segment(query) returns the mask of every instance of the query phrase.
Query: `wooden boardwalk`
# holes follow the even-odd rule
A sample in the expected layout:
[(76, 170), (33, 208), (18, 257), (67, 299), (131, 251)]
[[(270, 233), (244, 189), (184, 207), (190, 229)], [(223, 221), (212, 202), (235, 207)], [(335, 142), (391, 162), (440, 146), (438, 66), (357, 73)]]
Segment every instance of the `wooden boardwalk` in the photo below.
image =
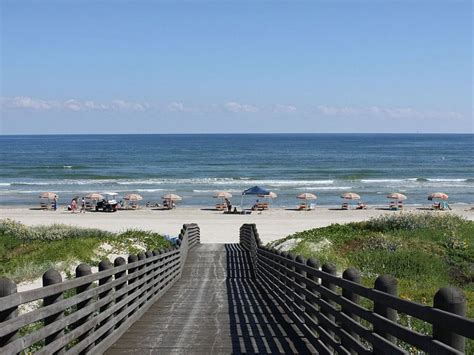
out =
[(158, 301), (108, 350), (107, 354), (185, 354), (294, 353), (308, 353), (314, 351), (301, 334), (266, 294), (260, 292), (259, 285), (253, 279), (248, 253), (237, 244), (201, 244), (190, 252), (180, 280)]

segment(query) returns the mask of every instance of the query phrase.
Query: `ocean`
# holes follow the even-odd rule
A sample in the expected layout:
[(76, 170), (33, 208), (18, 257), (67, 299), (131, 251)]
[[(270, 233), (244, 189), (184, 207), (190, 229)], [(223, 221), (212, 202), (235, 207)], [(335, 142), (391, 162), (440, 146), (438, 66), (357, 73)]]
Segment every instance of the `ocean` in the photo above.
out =
[[(407, 204), (428, 204), (427, 195), (432, 192), (446, 192), (450, 197), (451, 203), (474, 203), (474, 135), (382, 134), (226, 134), (210, 135), (204, 134), (184, 135), (92, 135), (0, 136), (0, 205), (37, 205), (39, 192), (53, 191), (59, 194), (59, 204), (68, 203), (73, 196), (94, 192), (114, 191), (122, 195), (134, 191), (144, 196), (144, 201), (160, 202), (160, 197), (169, 192), (183, 196), (182, 205), (211, 206), (217, 202), (211, 197), (216, 190), (231, 191), (235, 205), (240, 203), (242, 190), (257, 185), (277, 193), (278, 197), (271, 203), (281, 207), (293, 207), (299, 202), (295, 197), (302, 192), (311, 192), (318, 196), (316, 204), (337, 205), (341, 203), (340, 195), (347, 191), (358, 192), (368, 204), (382, 205), (389, 203), (385, 196), (389, 192), (401, 192), (408, 196)], [(246, 204), (251, 205), (256, 198), (246, 197)]]

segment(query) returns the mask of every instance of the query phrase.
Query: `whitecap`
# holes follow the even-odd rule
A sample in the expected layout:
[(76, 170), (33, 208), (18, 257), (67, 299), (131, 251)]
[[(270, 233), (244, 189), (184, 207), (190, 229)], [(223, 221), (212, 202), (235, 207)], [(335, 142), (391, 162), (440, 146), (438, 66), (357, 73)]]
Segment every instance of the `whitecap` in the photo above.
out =
[(427, 180), (431, 182), (467, 182), (468, 179), (464, 178), (428, 178)]
[(309, 186), (311, 187), (304, 187), (296, 188), (296, 190), (337, 190), (348, 190), (352, 189), (352, 186), (323, 186), (313, 187)]

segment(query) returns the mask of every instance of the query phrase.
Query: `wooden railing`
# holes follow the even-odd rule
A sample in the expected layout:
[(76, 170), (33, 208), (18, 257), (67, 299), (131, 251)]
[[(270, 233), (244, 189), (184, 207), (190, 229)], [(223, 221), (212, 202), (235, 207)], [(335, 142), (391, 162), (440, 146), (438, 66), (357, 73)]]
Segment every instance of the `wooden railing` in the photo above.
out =
[[(163, 250), (148, 251), (137, 255), (130, 255), (127, 263), (123, 257), (116, 258), (113, 264), (107, 260), (99, 263), (99, 272), (93, 274), (89, 265), (81, 264), (76, 269), (76, 278), (63, 281), (60, 274), (51, 268), (43, 276), (43, 288), (17, 293), (15, 284), (7, 278), (0, 278), (0, 354), (15, 354), (23, 351), (49, 354), (69, 352), (74, 353), (102, 353), (109, 347), (158, 299), (179, 279), (189, 250), (200, 242), (200, 230), (196, 224), (188, 224), (183, 226), (176, 246)], [(26, 308), (33, 302), (39, 303), (41, 307), (18, 312), (19, 307)]]
[[(466, 309), (466, 301), (463, 293), (458, 289), (449, 287), (440, 289), (434, 297), (433, 307), (423, 305), (399, 298), (397, 294), (397, 280), (389, 275), (378, 276), (373, 289), (360, 285), (361, 277), (357, 269), (351, 268), (344, 271), (341, 277), (336, 276), (336, 267), (331, 264), (320, 265), (318, 261), (264, 247), (254, 224), (244, 224), (240, 230), (240, 244), (249, 251), (253, 264), (255, 277), (262, 289), (270, 295), (319, 353), (358, 354), (399, 354), (423, 352), (434, 354), (462, 354), (465, 349), (465, 338), (474, 339), (474, 320), (465, 317)], [(425, 334), (418, 332), (411, 326), (415, 321), (423, 323)]]

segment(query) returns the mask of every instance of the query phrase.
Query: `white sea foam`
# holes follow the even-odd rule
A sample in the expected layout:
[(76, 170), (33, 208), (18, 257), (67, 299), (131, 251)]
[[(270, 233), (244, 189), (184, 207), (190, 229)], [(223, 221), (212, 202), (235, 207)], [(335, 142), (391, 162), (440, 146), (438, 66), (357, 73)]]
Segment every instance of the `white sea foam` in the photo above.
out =
[(157, 185), (161, 184), (176, 185), (186, 184), (195, 185), (246, 185), (244, 186), (252, 185), (275, 186), (301, 186), (317, 184), (333, 184), (335, 180), (284, 180), (246, 179), (246, 180), (227, 178), (192, 178), (190, 179), (157, 179), (135, 180), (118, 180), (115, 182), (119, 185)]
[(360, 181), (363, 183), (396, 183), (410, 181), (415, 181), (418, 179), (416, 178), (408, 178), (406, 179), (361, 179)]
[(295, 189), (298, 190), (338, 190), (348, 190), (352, 189), (352, 186), (323, 186), (313, 187), (309, 186), (311, 187), (300, 187)]
[(11, 186), (11, 183), (0, 183), (0, 186)]
[(427, 180), (431, 182), (467, 182), (468, 179), (462, 178), (428, 178)]
[(172, 189), (162, 189), (158, 188), (156, 189), (136, 189), (133, 191), (142, 192), (150, 192), (167, 191), (176, 191)]

